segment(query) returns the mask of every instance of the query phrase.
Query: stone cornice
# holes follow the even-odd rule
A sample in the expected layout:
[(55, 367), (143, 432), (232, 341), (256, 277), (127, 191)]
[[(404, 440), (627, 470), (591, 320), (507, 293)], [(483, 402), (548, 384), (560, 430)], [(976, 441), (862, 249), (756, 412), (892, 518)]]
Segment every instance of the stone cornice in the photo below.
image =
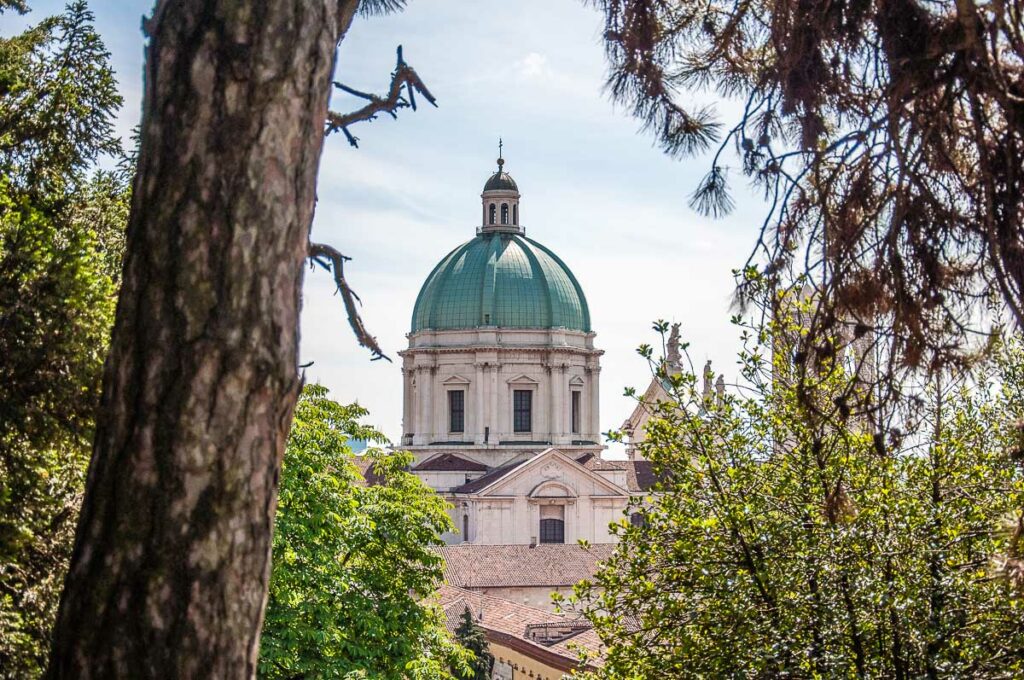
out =
[(583, 348), (567, 346), (524, 346), (480, 345), (467, 345), (461, 346), (440, 347), (436, 346), (407, 348), (396, 353), (401, 357), (412, 356), (416, 354), (445, 354), (468, 353), (486, 351), (507, 354), (518, 352), (537, 353), (548, 353), (555, 352), (593, 357), (599, 357), (604, 354), (604, 350)]

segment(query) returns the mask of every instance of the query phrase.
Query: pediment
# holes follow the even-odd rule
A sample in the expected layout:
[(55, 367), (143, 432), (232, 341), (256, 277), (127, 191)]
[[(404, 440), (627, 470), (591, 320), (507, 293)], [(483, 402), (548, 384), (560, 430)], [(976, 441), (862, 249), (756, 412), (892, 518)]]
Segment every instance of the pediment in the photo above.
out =
[(588, 491), (586, 495), (609, 496), (620, 496), (629, 495), (627, 491), (595, 472), (584, 467), (556, 449), (549, 448), (523, 464), (518, 466), (480, 491), (480, 495), (509, 496), (546, 497), (550, 495), (571, 498), (578, 497), (583, 489), (592, 489), (593, 493)]
[(453, 375), (442, 381), (442, 384), (447, 385), (466, 385), (471, 384), (469, 380), (461, 376), (457, 375)]
[(539, 385), (539, 381), (525, 374), (520, 374), (507, 380), (506, 382), (511, 385), (529, 385), (534, 386)]
[(585, 383), (583, 379), (579, 376), (575, 376), (569, 380), (569, 386), (575, 386), (582, 387)]

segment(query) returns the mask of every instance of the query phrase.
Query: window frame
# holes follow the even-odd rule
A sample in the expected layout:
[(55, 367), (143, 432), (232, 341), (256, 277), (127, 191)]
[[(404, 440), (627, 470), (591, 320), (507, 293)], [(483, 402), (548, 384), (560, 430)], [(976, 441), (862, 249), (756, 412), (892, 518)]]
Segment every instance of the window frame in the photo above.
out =
[(570, 430), (571, 434), (581, 434), (582, 420), (582, 391), (574, 389), (570, 391)]
[(538, 539), (540, 544), (565, 544), (565, 519), (545, 518), (540, 520)]
[[(532, 421), (533, 389), (513, 389), (512, 418), (513, 432), (517, 434), (528, 433), (532, 432)], [(525, 406), (522, 405), (521, 398), (525, 398)]]
[[(459, 388), (457, 389), (448, 389), (448, 424), (450, 433), (465, 433), (465, 389)], [(455, 396), (457, 392), (459, 403), (456, 411)], [(456, 423), (456, 412), (458, 415), (458, 428), (455, 427)]]

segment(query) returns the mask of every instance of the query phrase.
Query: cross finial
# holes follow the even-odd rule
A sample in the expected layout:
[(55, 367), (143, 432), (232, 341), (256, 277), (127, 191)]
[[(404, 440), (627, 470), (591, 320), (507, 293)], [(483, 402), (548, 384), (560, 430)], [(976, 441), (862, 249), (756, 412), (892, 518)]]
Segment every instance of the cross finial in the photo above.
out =
[(499, 172), (504, 164), (503, 156), (502, 158), (503, 143), (502, 138), (499, 138), (499, 157), (497, 161), (499, 168)]

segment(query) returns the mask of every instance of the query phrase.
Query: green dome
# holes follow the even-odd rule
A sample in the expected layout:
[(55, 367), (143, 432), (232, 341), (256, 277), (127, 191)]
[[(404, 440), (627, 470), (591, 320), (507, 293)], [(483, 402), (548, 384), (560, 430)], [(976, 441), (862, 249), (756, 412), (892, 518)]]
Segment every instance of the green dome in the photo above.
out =
[(412, 331), (462, 329), (490, 326), (509, 328), (563, 328), (586, 332), (591, 330), (588, 306), (581, 287), (571, 272), (555, 254), (540, 244), (518, 233), (492, 232), (482, 234), (458, 247), (441, 260), (428, 277), (417, 298), (412, 317)]

